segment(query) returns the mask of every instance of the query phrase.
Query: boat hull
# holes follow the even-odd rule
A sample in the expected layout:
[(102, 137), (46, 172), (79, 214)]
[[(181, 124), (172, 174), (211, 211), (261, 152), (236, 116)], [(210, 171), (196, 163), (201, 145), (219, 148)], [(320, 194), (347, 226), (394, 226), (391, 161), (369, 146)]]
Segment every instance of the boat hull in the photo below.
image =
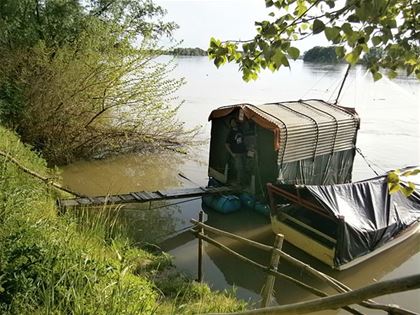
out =
[[(320, 242), (309, 237), (300, 231), (286, 223), (286, 220), (280, 220), (275, 216), (271, 216), (271, 221), (272, 229), (275, 234), (282, 234), (287, 242), (309, 254), (324, 263), (334, 268), (334, 261), (335, 249), (324, 245), (320, 243)], [(310, 228), (302, 223), (300, 224), (306, 228)]]
[[(402, 231), (392, 239), (383, 245), (377, 248), (371, 252), (362, 256), (356, 258), (342, 265), (337, 265), (334, 263), (335, 247), (326, 246), (320, 242), (310, 237), (293, 226), (287, 223), (291, 218), (283, 214), (277, 215), (271, 216), (271, 221), (272, 229), (275, 234), (280, 234), (284, 235), (285, 240), (291, 244), (324, 263), (337, 270), (344, 270), (350, 268), (359, 264), (401, 243), (412, 236), (420, 233), (420, 221), (415, 222), (406, 229)], [(315, 232), (316, 230), (300, 222), (300, 226), (308, 229)], [(322, 236), (321, 232), (317, 231), (318, 234)]]

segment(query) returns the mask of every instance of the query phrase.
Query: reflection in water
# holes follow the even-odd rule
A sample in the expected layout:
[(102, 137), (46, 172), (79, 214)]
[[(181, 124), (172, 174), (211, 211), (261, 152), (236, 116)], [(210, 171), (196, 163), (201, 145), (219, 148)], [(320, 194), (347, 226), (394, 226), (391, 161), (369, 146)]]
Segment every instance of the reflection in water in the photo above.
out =
[(139, 244), (150, 243), (157, 244), (167, 239), (176, 238), (176, 236), (187, 229), (191, 226), (189, 220), (194, 217), (197, 210), (194, 202), (202, 198), (195, 198), (164, 201), (139, 204), (133, 204), (123, 205), (122, 215), (127, 224), (126, 228), (129, 236)]
[(154, 191), (166, 187), (179, 187), (182, 183), (182, 179), (177, 175), (180, 169), (186, 162), (185, 156), (168, 152), (161, 153), (135, 154), (129, 154), (122, 156), (117, 156), (104, 160), (80, 161), (73, 164), (62, 169), (63, 175), (63, 184), (69, 187), (73, 187), (77, 190), (83, 190), (83, 194), (92, 195), (114, 194), (141, 191)]
[[(205, 58), (180, 58), (175, 75), (186, 76), (188, 83), (179, 92), (180, 98), (186, 100), (179, 117), (189, 126), (204, 124), (202, 137), (209, 138), (210, 125), (205, 123), (211, 110), (222, 105), (245, 102), (258, 104), (276, 101), (315, 98), (333, 100), (345, 69), (345, 65), (329, 66), (304, 63), (300, 61), (291, 64), (292, 72), (282, 71), (275, 74), (262, 73), (260, 79), (254, 82), (244, 83), (233, 64), (218, 70)], [(420, 105), (420, 84), (414, 79), (400, 78), (392, 82), (384, 79), (374, 83), (362, 67), (358, 66), (350, 71), (341, 101), (342, 105), (356, 108), (361, 118), (361, 125), (357, 145), (379, 171), (420, 164)], [(132, 154), (100, 161), (78, 162), (63, 169), (63, 183), (73, 189), (91, 195), (147, 190), (154, 190), (195, 185), (177, 176), (180, 171), (199, 186), (207, 184), (207, 168), (208, 150), (205, 146), (194, 148), (194, 155), (187, 156), (173, 153), (157, 154)], [(197, 242), (189, 232), (181, 232), (190, 226), (189, 218), (197, 218), (201, 205), (201, 199), (149, 211), (149, 205), (125, 205), (123, 213), (129, 223), (130, 234), (138, 243), (159, 242), (160, 247), (172, 255), (178, 268), (195, 278), (197, 267)], [(283, 247), (286, 252), (355, 288), (377, 281), (409, 275), (418, 272), (420, 264), (419, 240), (417, 236), (349, 270), (336, 272), (286, 242)], [(239, 297), (257, 303), (266, 276), (261, 272), (207, 244), (205, 245), (204, 280), (216, 289), (235, 288)], [(269, 245), (273, 244), (274, 238), (266, 217), (246, 210), (227, 215), (222, 215), (206, 209), (208, 224)], [(285, 281), (277, 280), (275, 288), (275, 303), (283, 304), (314, 298), (311, 294)], [(419, 290), (375, 299), (381, 302), (395, 303), (415, 311), (420, 311)], [(269, 262), (269, 254), (218, 236), (218, 241), (228, 245), (237, 251), (263, 264)], [(280, 262), (280, 271), (326, 290), (325, 286), (285, 262)], [(357, 154), (352, 177), (356, 180), (370, 177), (374, 174)], [(150, 208), (160, 207), (161, 203), (151, 203)], [(340, 311), (328, 311), (321, 314), (345, 313)], [(369, 310), (367, 314), (377, 314)], [(159, 241), (168, 236), (167, 240)]]
[[(396, 247), (384, 252), (353, 268), (341, 272), (335, 271), (286, 242), (282, 245), (284, 250), (302, 261), (311, 265), (317, 269), (334, 277), (353, 288), (358, 288), (383, 278), (386, 275), (392, 275), (394, 271), (411, 259), (420, 260), (419, 245), (420, 235), (416, 235), (405, 242), (402, 248)], [(263, 272), (247, 264), (209, 244), (205, 244), (204, 271), (204, 279), (217, 289), (223, 289), (227, 287), (238, 288), (237, 295), (241, 298), (256, 303), (260, 300), (260, 293), (265, 282), (266, 276)], [(274, 244), (274, 236), (270, 228), (266, 223), (267, 219), (259, 214), (246, 210), (227, 215), (222, 215), (207, 209), (207, 216), (206, 224), (234, 233), (268, 245)], [(188, 231), (161, 244), (162, 249), (168, 252), (175, 257), (175, 263), (179, 266), (193, 278), (196, 278), (197, 262), (197, 242)], [(275, 285), (275, 304), (286, 304), (315, 298), (315, 296), (286, 280), (277, 279)], [(212, 236), (218, 241), (245, 256), (263, 265), (267, 265), (270, 259), (270, 254), (221, 236)], [(332, 294), (336, 292), (323, 283), (287, 262), (281, 261), (279, 267), (279, 271)], [(418, 309), (418, 302), (412, 298), (411, 303), (400, 304), (414, 310)], [(341, 311), (329, 311), (322, 314), (332, 314), (341, 313)], [(415, 267), (410, 273), (418, 272)], [(392, 278), (398, 276), (397, 272)], [(382, 302), (388, 302), (385, 298)]]
[(181, 211), (179, 207), (175, 206), (171, 206), (163, 207), (167, 202), (155, 202), (151, 204), (130, 204), (124, 206), (122, 216), (127, 223), (126, 230), (129, 237), (136, 241), (139, 246), (150, 243), (156, 244), (175, 232), (180, 220), (178, 213)]
[(303, 63), (302, 65), (304, 69), (312, 75), (314, 75), (312, 76), (328, 74), (330, 76), (340, 76), (347, 67), (347, 64), (332, 65), (328, 64), (307, 63)]

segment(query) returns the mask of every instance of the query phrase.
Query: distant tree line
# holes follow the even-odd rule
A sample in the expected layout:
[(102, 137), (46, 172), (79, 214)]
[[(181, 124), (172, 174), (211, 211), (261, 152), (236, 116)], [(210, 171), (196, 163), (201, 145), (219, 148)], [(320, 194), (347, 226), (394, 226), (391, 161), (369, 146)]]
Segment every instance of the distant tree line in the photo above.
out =
[[(322, 63), (334, 64), (340, 62), (342, 62), (337, 54), (337, 47), (335, 46), (324, 47), (320, 46), (315, 46), (309, 50), (304, 53), (303, 61), (307, 62), (311, 62)], [(362, 58), (360, 59), (358, 63), (362, 64), (369, 67), (379, 58), (383, 57), (384, 53), (383, 49), (375, 47), (370, 49), (368, 53), (364, 54)]]
[(168, 54), (172, 55), (185, 56), (206, 56), (208, 55), (207, 51), (202, 49), (198, 47), (194, 47), (196, 48), (176, 48), (170, 51), (168, 51)]
[(306, 62), (328, 63), (338, 63), (339, 59), (335, 51), (335, 47), (333, 46), (326, 47), (316, 46), (305, 52), (304, 55), (303, 60)]

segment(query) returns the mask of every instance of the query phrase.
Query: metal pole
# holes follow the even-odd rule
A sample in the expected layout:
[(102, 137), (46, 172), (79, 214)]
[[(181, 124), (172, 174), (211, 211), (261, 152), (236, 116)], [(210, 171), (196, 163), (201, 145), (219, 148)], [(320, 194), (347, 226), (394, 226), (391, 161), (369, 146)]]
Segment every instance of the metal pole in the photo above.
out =
[(341, 85), (335, 102), (334, 101), (334, 105), (337, 105), (338, 101), (342, 91), (344, 85), (350, 69), (351, 68), (351, 64), (349, 63), (343, 80)]
[[(198, 238), (198, 277), (197, 281), (201, 283), (203, 279), (203, 271), (202, 273), (203, 265), (203, 241), (199, 236)], [(205, 212), (201, 211), (199, 213), (199, 222), (203, 223), (204, 221), (204, 213)], [(200, 226), (199, 233), (204, 234), (204, 229), (201, 227)]]
[[(268, 306), (269, 306), (271, 299), (275, 281), (275, 276), (270, 274), (267, 277), (266, 283), (263, 289), (261, 307), (264, 308)], [(279, 251), (273, 251), (272, 254), (269, 268), (272, 270), (277, 271), (280, 258), (280, 256)], [(281, 250), (284, 238), (284, 236), (280, 234), (277, 234), (275, 240), (274, 244), (273, 249), (277, 249)]]

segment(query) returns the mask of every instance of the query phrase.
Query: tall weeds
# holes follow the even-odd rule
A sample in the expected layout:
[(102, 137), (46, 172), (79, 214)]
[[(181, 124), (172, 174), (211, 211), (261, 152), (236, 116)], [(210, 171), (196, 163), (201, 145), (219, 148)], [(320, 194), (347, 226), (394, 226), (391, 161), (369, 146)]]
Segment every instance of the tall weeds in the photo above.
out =
[[(35, 179), (29, 178), (10, 165), (1, 163), (0, 200), (1, 225), (0, 234), (0, 309), (2, 313), (19, 314), (26, 314), (31, 312), (85, 314), (120, 314), (149, 313), (156, 303), (157, 295), (148, 279), (135, 276), (129, 272), (130, 262), (123, 258), (128, 247), (114, 236), (115, 220), (111, 214), (79, 224), (74, 216), (55, 217), (53, 198), (47, 188)], [(104, 236), (110, 245), (104, 246)]]
[[(55, 206), (55, 193), (37, 179), (31, 177), (0, 157), (0, 314), (161, 314), (176, 313), (189, 314), (202, 311), (242, 309), (245, 305), (224, 294), (210, 292), (204, 285), (192, 284), (188, 279), (179, 277), (176, 272), (168, 272), (169, 261), (166, 255), (155, 255), (133, 247), (126, 237), (120, 221), (118, 208), (82, 209), (78, 212), (70, 212), (62, 216), (57, 216)], [(53, 172), (45, 167), (45, 162), (21, 143), (14, 134), (0, 127), (0, 149), (8, 152), (29, 167), (44, 175), (54, 176)]]

